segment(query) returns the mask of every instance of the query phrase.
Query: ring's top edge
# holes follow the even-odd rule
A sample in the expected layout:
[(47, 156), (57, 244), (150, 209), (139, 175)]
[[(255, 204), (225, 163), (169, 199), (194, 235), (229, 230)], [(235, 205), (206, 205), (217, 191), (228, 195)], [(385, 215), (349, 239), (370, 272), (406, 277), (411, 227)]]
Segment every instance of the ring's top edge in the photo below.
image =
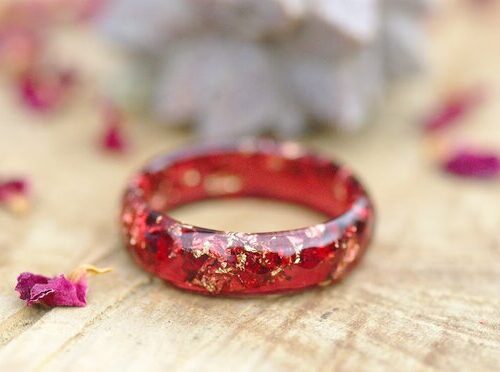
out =
[[(276, 154), (289, 159), (299, 158), (305, 156), (311, 156), (321, 160), (326, 160), (342, 167), (339, 163), (307, 149), (298, 143), (290, 141), (277, 141), (272, 139), (254, 138), (249, 138), (238, 141), (230, 141), (193, 145), (166, 155), (160, 155), (155, 157), (143, 168), (142, 172), (157, 172), (178, 161), (188, 158), (207, 154), (239, 152), (244, 153), (263, 153)], [(285, 230), (258, 232), (254, 233), (212, 229), (185, 223), (174, 218), (165, 212), (155, 210), (149, 206), (145, 200), (143, 201), (146, 206), (146, 213), (154, 212), (161, 215), (167, 221), (168, 229), (184, 229), (216, 235), (226, 235), (231, 234), (243, 237), (289, 236), (291, 234), (305, 234), (313, 230), (336, 230), (341, 236), (344, 229), (356, 221), (369, 218), (362, 213), (368, 209), (373, 209), (373, 204), (363, 184), (359, 183), (362, 193), (345, 212), (324, 222), (309, 226)], [(359, 179), (350, 172), (350, 178)]]

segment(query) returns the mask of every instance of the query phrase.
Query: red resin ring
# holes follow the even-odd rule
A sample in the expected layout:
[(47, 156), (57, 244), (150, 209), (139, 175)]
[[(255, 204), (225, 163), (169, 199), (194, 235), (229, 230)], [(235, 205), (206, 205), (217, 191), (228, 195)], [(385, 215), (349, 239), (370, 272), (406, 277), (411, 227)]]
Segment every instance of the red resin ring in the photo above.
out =
[[(365, 190), (348, 169), (329, 160), (306, 152), (295, 144), (259, 140), (243, 142), (235, 145), (201, 147), (158, 158), (151, 163), (129, 183), (123, 199), (122, 221), (127, 247), (142, 267), (180, 288), (207, 294), (241, 295), (246, 294), (262, 294), (298, 290), (318, 285), (322, 286), (341, 279), (355, 264), (363, 254), (371, 238), (374, 216), (372, 204)], [(330, 219), (323, 223), (304, 228), (286, 231), (258, 233), (224, 232), (185, 224), (171, 217), (165, 212), (190, 202), (217, 197), (242, 197), (246, 196), (277, 199), (303, 204), (326, 214)]]

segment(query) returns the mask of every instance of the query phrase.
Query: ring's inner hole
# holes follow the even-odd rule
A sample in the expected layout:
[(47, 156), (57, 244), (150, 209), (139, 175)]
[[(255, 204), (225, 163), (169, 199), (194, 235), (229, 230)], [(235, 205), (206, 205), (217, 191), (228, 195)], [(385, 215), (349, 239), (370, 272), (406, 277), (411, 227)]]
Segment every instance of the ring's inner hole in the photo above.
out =
[[(339, 167), (329, 161), (311, 156), (292, 154), (264, 154), (260, 153), (224, 152), (181, 159), (146, 175), (146, 180), (143, 184), (146, 197), (151, 207), (156, 210), (167, 211), (176, 218), (184, 222), (206, 227), (235, 230), (235, 227), (227, 224), (238, 224), (236, 230), (250, 230), (269, 231), (303, 227), (335, 217), (347, 211), (362, 192), (361, 187), (345, 168)], [(253, 219), (246, 227), (235, 219)], [(200, 200), (206, 201), (197, 205), (185, 205)], [(269, 200), (246, 199), (250, 197)], [(221, 198), (232, 200), (221, 201)], [(297, 205), (282, 202), (291, 202)], [(218, 199), (209, 201), (205, 199)]]
[(301, 228), (323, 222), (327, 219), (325, 215), (312, 209), (296, 204), (267, 199), (255, 198), (240, 198), (236, 199), (213, 199), (201, 202), (192, 203), (178, 208), (169, 212), (169, 215), (185, 223), (217, 230), (246, 232), (250, 233), (276, 231)]

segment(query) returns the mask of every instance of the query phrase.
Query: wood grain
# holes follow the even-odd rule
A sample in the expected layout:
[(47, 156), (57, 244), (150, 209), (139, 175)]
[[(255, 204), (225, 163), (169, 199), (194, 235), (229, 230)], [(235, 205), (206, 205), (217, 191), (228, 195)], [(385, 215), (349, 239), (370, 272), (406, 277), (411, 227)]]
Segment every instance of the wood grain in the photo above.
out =
[[(466, 120), (463, 131), (470, 139), (500, 147), (499, 129), (500, 45), (496, 41), (499, 27), (499, 11), (483, 16), (457, 7), (431, 24), (433, 38), (430, 78), (397, 88), (373, 119), (373, 125), (358, 136), (334, 134), (304, 138), (303, 143), (352, 165), (371, 190), (378, 208), (378, 226), (375, 242), (359, 268), (340, 285), (290, 296), (243, 299), (208, 298), (179, 291), (137, 269), (123, 249), (118, 232), (117, 217), (120, 192), (127, 177), (151, 155), (170, 150), (193, 140), (188, 134), (143, 121), (127, 128), (134, 141), (132, 152), (123, 157), (105, 156), (94, 147), (99, 127), (91, 91), (81, 92), (78, 101), (59, 115), (44, 119), (20, 110), (5, 81), (0, 92), (0, 174), (28, 174), (33, 180), (36, 192), (31, 213), (22, 219), (0, 212), (0, 370), (5, 371), (88, 371), (122, 370), (133, 371), (198, 370), (219, 371), (353, 371), (366, 370), (423, 371), (427, 370), (494, 371), (500, 367), (500, 184), (458, 181), (437, 172), (425, 156), (415, 121), (417, 109), (439, 98), (439, 93), (479, 81), (488, 83), (490, 97), (484, 107)], [(17, 274), (26, 270), (48, 274), (68, 272), (83, 262), (115, 268), (113, 273), (92, 279), (88, 308), (43, 310), (26, 308), (13, 291)], [(239, 229), (260, 229), (270, 225), (287, 227), (317, 218), (293, 207), (245, 202), (235, 206), (208, 206), (178, 212), (188, 221), (228, 227), (240, 215)], [(83, 59), (91, 76), (104, 76), (114, 65), (115, 56), (83, 32), (61, 36), (61, 54), (66, 60)]]

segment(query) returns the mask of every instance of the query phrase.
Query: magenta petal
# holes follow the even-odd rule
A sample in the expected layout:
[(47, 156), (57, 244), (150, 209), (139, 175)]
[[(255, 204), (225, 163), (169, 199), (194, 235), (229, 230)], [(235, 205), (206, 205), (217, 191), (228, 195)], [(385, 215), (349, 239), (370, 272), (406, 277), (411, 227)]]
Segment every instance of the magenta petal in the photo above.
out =
[(433, 132), (445, 129), (456, 124), (481, 102), (484, 97), (484, 93), (482, 90), (474, 89), (469, 91), (463, 92), (449, 99), (428, 116), (424, 121), (423, 125), (425, 132)]
[(11, 197), (16, 195), (20, 195), (25, 196), (28, 192), (28, 182), (23, 179), (11, 179), (6, 181), (0, 181), (0, 202), (6, 201)]
[(29, 300), (31, 295), (31, 291), (32, 287), (36, 284), (46, 284), (50, 278), (41, 275), (33, 274), (28, 272), (24, 272), (19, 275), (17, 279), (17, 284), (14, 290), (18, 291), (22, 300)]
[(500, 175), (500, 157), (497, 155), (492, 153), (481, 151), (483, 152), (468, 150), (461, 150), (449, 157), (443, 164), (443, 168), (446, 172), (463, 177), (477, 178), (481, 178), (483, 179), (496, 177)]
[(49, 112), (59, 107), (66, 97), (76, 81), (74, 72), (70, 70), (62, 70), (60, 71), (52, 71), (45, 73), (37, 71), (30, 71), (22, 76), (18, 83), (18, 89), (22, 102), (29, 108), (38, 112)]
[(124, 152), (126, 149), (126, 142), (121, 131), (119, 126), (112, 126), (108, 128), (104, 134), (104, 137), (102, 141), (102, 145), (104, 149), (113, 152)]
[(101, 146), (105, 151), (120, 153), (125, 152), (128, 146), (127, 141), (124, 135), (122, 127), (124, 120), (122, 113), (116, 105), (112, 103), (106, 103), (103, 110), (104, 132), (101, 141)]
[(60, 275), (53, 278), (49, 278), (31, 273), (23, 273), (18, 278), (18, 282), (16, 289), (20, 294), (20, 298), (26, 301), (28, 305), (39, 304), (51, 307), (61, 306), (76, 307), (82, 307), (86, 305), (87, 281), (83, 278), (74, 283), (67, 279), (64, 275)]

